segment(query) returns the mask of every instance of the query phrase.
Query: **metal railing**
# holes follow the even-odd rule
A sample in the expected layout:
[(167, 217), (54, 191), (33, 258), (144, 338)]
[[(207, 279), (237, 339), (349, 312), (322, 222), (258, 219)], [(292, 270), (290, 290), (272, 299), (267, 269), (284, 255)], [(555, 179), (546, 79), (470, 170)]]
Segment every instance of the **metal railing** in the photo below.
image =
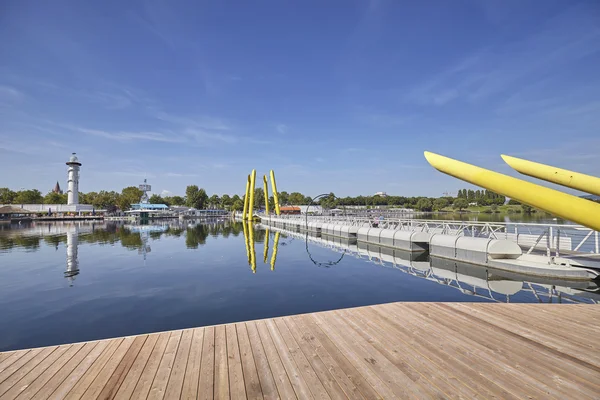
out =
[(374, 227), (393, 230), (415, 231), (441, 234), (511, 240), (519, 244), (526, 253), (538, 252), (545, 252), (548, 257), (559, 257), (567, 255), (600, 255), (600, 233), (584, 226), (571, 224), (531, 223), (507, 222), (489, 222), (390, 218), (374, 218), (355, 216), (332, 216), (320, 215), (316, 216), (296, 215), (281, 215), (274, 218), (284, 221), (330, 223), (358, 228), (365, 227)]

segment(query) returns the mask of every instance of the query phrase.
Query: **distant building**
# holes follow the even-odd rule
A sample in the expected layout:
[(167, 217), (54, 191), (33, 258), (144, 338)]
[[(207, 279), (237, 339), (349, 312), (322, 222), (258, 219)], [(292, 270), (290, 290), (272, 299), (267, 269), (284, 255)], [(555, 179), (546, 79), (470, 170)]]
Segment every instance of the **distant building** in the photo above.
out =
[(281, 214), (301, 214), (301, 210), (300, 207), (294, 206), (281, 206), (280, 209)]
[(388, 196), (386, 192), (377, 192), (373, 195), (375, 196), (386, 197)]
[(63, 190), (61, 189), (58, 181), (57, 181), (55, 186), (53, 190), (51, 191), (54, 192), (52, 193), (63, 194)]

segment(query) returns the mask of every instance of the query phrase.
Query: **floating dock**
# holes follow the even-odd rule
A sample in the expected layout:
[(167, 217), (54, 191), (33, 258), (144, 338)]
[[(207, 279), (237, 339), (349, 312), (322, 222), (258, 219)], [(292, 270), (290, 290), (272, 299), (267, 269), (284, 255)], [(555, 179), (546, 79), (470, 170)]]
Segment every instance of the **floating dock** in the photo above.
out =
[[(560, 240), (554, 235), (550, 226), (537, 235), (523, 235), (497, 231), (487, 224), (482, 227), (472, 226), (468, 223), (455, 221), (443, 222), (443, 227), (429, 227), (426, 220), (420, 221), (412, 221), (405, 226), (396, 222), (376, 221), (377, 226), (373, 226), (373, 222), (360, 220), (352, 222), (343, 219), (329, 218), (329, 222), (320, 222), (318, 217), (311, 220), (304, 218), (261, 216), (261, 223), (266, 227), (280, 228), (293, 232), (307, 232), (318, 236), (347, 239), (397, 250), (413, 252), (426, 251), (436, 257), (538, 277), (558, 279), (585, 280), (597, 279), (600, 275), (600, 254), (596, 254), (570, 252), (567, 256), (559, 254)], [(578, 250), (584, 242), (597, 232), (590, 230), (575, 250)], [(548, 245), (540, 244), (541, 239), (547, 235)], [(522, 243), (523, 236), (534, 243)], [(573, 241), (569, 237), (568, 242), (570, 247)], [(566, 240), (562, 238), (562, 244), (566, 245)]]
[(379, 305), (165, 332), (0, 353), (0, 398), (5, 399), (74, 399), (119, 398), (154, 399), (333, 398), (337, 399), (416, 398), (487, 398), (596, 399), (600, 390), (600, 347), (596, 337), (599, 331), (600, 307), (587, 305), (448, 303), (392, 303)]

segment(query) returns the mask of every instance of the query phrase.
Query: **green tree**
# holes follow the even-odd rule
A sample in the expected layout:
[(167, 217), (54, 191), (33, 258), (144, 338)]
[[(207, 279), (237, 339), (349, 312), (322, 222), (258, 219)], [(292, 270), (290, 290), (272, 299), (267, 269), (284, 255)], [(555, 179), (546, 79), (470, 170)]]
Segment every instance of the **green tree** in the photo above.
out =
[(491, 207), (491, 209), (495, 214), (498, 210), (498, 205), (496, 204), (492, 204)]
[(417, 202), (415, 206), (416, 209), (420, 211), (431, 211), (433, 206), (431, 200), (430, 200), (426, 198), (422, 198), (417, 201)]
[(216, 194), (214, 194), (209, 198), (208, 203), (211, 209), (212, 208), (218, 208), (220, 205), (221, 201), (220, 197)]
[(468, 203), (464, 198), (458, 198), (454, 201), (453, 206), (453, 208), (458, 210), (461, 211), (467, 208), (469, 204)]
[(0, 204), (12, 204), (16, 196), (16, 193), (8, 188), (0, 188)]
[(47, 204), (67, 204), (67, 200), (68, 195), (66, 193), (62, 194), (57, 193), (53, 192), (49, 192), (44, 198), (44, 203)]
[(178, 206), (182, 206), (185, 205), (185, 200), (183, 197), (179, 196), (172, 196), (170, 197), (166, 197), (163, 199), (167, 202), (166, 204)]
[(512, 199), (510, 199), (508, 203), (510, 205), (520, 205), (521, 203), (519, 201)]
[(30, 190), (25, 190), (17, 192), (15, 197), (13, 201), (14, 204), (39, 204), (43, 202), (43, 197), (40, 191), (36, 189), (32, 189)]
[(134, 186), (130, 186), (123, 189), (117, 201), (118, 207), (123, 211), (128, 210), (131, 206), (131, 204), (139, 203), (143, 192), (138, 188)]
[(149, 199), (149, 203), (154, 204), (166, 204), (164, 199), (159, 195), (155, 194), (153, 194)]
[(525, 204), (521, 204), (521, 208), (523, 212), (523, 213), (527, 214), (531, 214), (533, 212), (533, 208), (530, 206)]
[(186, 206), (191, 207), (198, 209), (204, 209), (208, 201), (208, 197), (204, 189), (200, 188), (196, 185), (189, 185), (186, 189)]
[(221, 206), (225, 209), (229, 209), (233, 202), (231, 197), (227, 194), (224, 194), (221, 198)]
[(289, 195), (288, 202), (291, 205), (304, 205), (305, 203), (305, 198), (301, 193), (297, 192), (293, 192)]
[(289, 196), (289, 194), (285, 191), (283, 191), (278, 193), (278, 197), (280, 205), (286, 205), (290, 203)]
[(449, 202), (444, 198), (439, 198), (435, 200), (433, 204), (433, 209), (436, 210), (441, 210), (449, 205)]
[(234, 201), (231, 207), (232, 210), (235, 211), (242, 211), (243, 209), (244, 203), (238, 196), (238, 199)]

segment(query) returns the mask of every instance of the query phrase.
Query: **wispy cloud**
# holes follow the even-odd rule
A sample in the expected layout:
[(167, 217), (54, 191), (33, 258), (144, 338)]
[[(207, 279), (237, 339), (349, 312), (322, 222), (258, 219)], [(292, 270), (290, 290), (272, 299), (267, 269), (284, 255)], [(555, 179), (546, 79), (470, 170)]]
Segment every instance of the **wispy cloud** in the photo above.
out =
[(237, 142), (238, 138), (235, 136), (219, 132), (213, 132), (200, 129), (185, 129), (184, 133), (194, 139), (198, 144), (203, 145), (211, 145), (216, 142), (232, 144)]
[(176, 143), (185, 141), (180, 137), (172, 135), (168, 135), (158, 132), (127, 132), (123, 131), (111, 132), (102, 130), (82, 128), (76, 128), (77, 131), (86, 134), (102, 137), (113, 140), (120, 141), (139, 141), (137, 140), (146, 141), (169, 142)]
[(25, 97), (24, 93), (12, 87), (0, 85), (0, 103), (6, 102), (9, 103), (17, 103), (22, 101)]
[(285, 134), (288, 132), (289, 128), (286, 124), (284, 124), (280, 123), (275, 126), (276, 131), (281, 134)]
[(541, 30), (523, 40), (479, 50), (438, 74), (428, 81), (413, 88), (407, 95), (407, 100), (424, 105), (443, 105), (456, 100), (476, 102), (512, 90), (517, 86), (536, 81), (561, 72), (562, 68), (587, 56), (600, 52), (600, 28), (597, 23), (597, 19), (583, 7), (573, 7), (568, 11), (548, 21)]
[(182, 173), (170, 172), (168, 172), (161, 175), (168, 177), (195, 177), (199, 176), (198, 174)]

